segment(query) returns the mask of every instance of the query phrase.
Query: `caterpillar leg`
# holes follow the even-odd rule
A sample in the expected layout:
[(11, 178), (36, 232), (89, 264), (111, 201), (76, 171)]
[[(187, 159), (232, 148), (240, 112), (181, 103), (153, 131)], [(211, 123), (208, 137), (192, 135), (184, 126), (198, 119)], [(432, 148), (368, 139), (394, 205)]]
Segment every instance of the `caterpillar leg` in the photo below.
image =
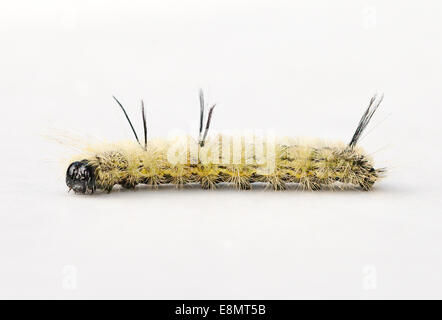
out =
[(373, 184), (375, 183), (371, 183), (365, 182), (364, 183), (360, 183), (359, 186), (363, 191), (368, 191), (372, 190)]
[(126, 189), (134, 189), (137, 185), (137, 183), (133, 181), (125, 180), (121, 183), (121, 186)]
[(362, 182), (359, 183), (359, 187), (364, 191), (368, 191), (372, 190), (374, 183), (375, 182), (369, 179), (371, 178), (364, 178)]
[(214, 180), (207, 177), (202, 177), (200, 181), (201, 188), (205, 190), (212, 190), (216, 189), (216, 182)]

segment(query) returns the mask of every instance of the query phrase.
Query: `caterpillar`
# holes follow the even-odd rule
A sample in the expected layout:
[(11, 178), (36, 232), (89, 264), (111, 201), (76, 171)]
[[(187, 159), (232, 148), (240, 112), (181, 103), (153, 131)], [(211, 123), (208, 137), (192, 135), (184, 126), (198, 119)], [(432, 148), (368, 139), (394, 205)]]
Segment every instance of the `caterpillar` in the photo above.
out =
[(320, 140), (306, 142), (299, 139), (268, 137), (264, 139), (258, 135), (242, 136), (216, 135), (212, 137), (207, 137), (215, 105), (211, 106), (204, 126), (206, 105), (202, 89), (199, 96), (200, 111), (198, 140), (188, 135), (173, 139), (148, 139), (144, 102), (141, 100), (141, 106), (144, 134), (144, 145), (140, 140), (124, 107), (117, 98), (113, 97), (123, 112), (135, 137), (135, 142), (122, 142), (106, 145), (85, 147), (82, 154), (77, 156), (67, 169), (66, 182), (68, 188), (78, 194), (91, 194), (98, 190), (110, 192), (116, 184), (131, 190), (140, 184), (146, 184), (155, 188), (164, 184), (172, 184), (179, 188), (192, 183), (197, 183), (204, 189), (214, 189), (220, 184), (229, 184), (240, 190), (250, 189), (257, 183), (262, 183), (275, 190), (282, 190), (293, 184), (304, 190), (319, 190), (325, 187), (330, 188), (371, 190), (375, 182), (384, 176), (385, 168), (374, 169), (373, 159), (356, 144), (383, 99), (383, 95), (372, 97), (367, 108), (363, 114), (349, 143), (336, 142), (326, 143)]

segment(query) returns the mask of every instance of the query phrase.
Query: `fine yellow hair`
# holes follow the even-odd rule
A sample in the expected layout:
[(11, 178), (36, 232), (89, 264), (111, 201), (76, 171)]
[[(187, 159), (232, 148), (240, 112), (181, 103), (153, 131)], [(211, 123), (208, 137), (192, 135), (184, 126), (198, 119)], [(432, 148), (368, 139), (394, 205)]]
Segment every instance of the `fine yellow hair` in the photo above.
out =
[(328, 143), (318, 140), (304, 140), (287, 138), (275, 139), (271, 142), (265, 141), (257, 141), (256, 137), (236, 137), (220, 135), (208, 139), (203, 148), (192, 138), (187, 136), (174, 139), (151, 139), (145, 148), (136, 143), (128, 141), (117, 143), (89, 146), (84, 149), (82, 154), (76, 156), (73, 160), (86, 162), (95, 169), (96, 186), (109, 192), (116, 184), (128, 188), (133, 188), (139, 184), (146, 184), (156, 187), (161, 184), (173, 184), (178, 187), (191, 183), (199, 183), (204, 189), (214, 189), (220, 183), (232, 184), (236, 189), (250, 189), (253, 183), (265, 183), (275, 190), (285, 189), (288, 184), (296, 184), (304, 190), (317, 190), (323, 187), (353, 187), (358, 186), (364, 190), (370, 190), (375, 182), (382, 176), (383, 169), (374, 169), (372, 160), (360, 147), (350, 147), (342, 143)]

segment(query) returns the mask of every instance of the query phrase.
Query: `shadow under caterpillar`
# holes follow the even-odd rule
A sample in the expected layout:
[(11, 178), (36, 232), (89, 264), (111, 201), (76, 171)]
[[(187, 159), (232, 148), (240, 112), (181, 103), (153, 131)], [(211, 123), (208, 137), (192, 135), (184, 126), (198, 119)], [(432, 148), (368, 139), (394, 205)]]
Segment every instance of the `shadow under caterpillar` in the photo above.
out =
[(290, 184), (294, 183), (307, 190), (318, 190), (323, 187), (342, 188), (357, 187), (363, 190), (371, 190), (375, 182), (382, 178), (385, 172), (384, 168), (375, 169), (372, 158), (356, 145), (364, 130), (383, 99), (382, 95), (373, 97), (363, 115), (349, 144), (339, 143), (324, 143), (319, 141), (309, 142), (287, 138), (262, 140), (258, 137), (235, 137), (224, 135), (218, 135), (211, 138), (207, 137), (215, 105), (210, 108), (204, 132), (203, 128), (205, 105), (203, 94), (200, 90), (200, 124), (198, 141), (186, 136), (174, 140), (160, 139), (147, 140), (147, 127), (144, 106), (142, 101), (142, 113), (144, 129), (144, 144), (140, 143), (138, 136), (122, 104), (114, 97), (124, 113), (136, 138), (136, 142), (126, 142), (109, 145), (103, 145), (90, 148), (69, 165), (66, 174), (66, 183), (70, 190), (80, 194), (93, 193), (98, 189), (110, 192), (115, 185), (120, 185), (126, 188), (134, 188), (139, 184), (147, 184), (156, 187), (162, 184), (172, 184), (180, 187), (192, 183), (199, 183), (203, 189), (215, 189), (218, 183), (228, 183), (239, 189), (251, 189), (254, 183), (266, 183), (275, 190), (283, 190)]

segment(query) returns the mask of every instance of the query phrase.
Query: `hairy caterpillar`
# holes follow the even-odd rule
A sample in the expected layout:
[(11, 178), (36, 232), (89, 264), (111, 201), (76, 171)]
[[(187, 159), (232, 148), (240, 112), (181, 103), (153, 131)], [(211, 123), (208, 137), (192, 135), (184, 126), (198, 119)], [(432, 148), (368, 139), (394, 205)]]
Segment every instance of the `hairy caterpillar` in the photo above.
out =
[(200, 90), (200, 121), (198, 141), (186, 136), (176, 140), (156, 139), (148, 140), (144, 105), (142, 101), (142, 113), (144, 128), (144, 146), (140, 143), (138, 136), (122, 104), (114, 97), (127, 119), (136, 138), (136, 142), (119, 143), (107, 146), (85, 148), (84, 155), (80, 155), (69, 166), (66, 173), (66, 185), (76, 193), (93, 193), (97, 188), (109, 192), (116, 185), (134, 189), (137, 184), (147, 184), (156, 187), (162, 184), (173, 184), (179, 187), (191, 183), (199, 183), (203, 189), (214, 189), (219, 183), (228, 183), (239, 189), (249, 189), (257, 182), (265, 183), (276, 190), (286, 189), (287, 184), (296, 184), (306, 190), (316, 190), (327, 187), (359, 186), (363, 190), (370, 190), (375, 182), (383, 176), (385, 169), (375, 169), (371, 158), (360, 148), (355, 145), (384, 97), (374, 95), (359, 122), (356, 130), (349, 144), (339, 143), (326, 144), (319, 142), (303, 142), (293, 139), (273, 139), (261, 140), (257, 137), (232, 137), (220, 134), (209, 139), (207, 136), (215, 104), (210, 108), (204, 132), (203, 128), (205, 105), (203, 94)]

